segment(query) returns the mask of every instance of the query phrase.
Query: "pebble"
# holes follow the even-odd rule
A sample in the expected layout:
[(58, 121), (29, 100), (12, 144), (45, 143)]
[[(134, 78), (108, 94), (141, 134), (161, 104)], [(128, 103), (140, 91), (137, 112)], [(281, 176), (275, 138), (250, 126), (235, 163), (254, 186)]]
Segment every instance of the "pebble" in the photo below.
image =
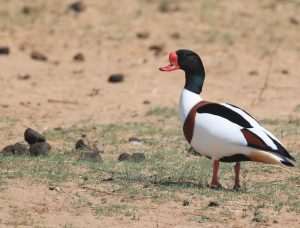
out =
[(31, 145), (39, 142), (46, 142), (46, 138), (36, 131), (30, 128), (27, 128), (24, 133), (24, 138), (26, 142)]
[(124, 81), (124, 75), (122, 74), (113, 74), (109, 76), (108, 81), (108, 82), (112, 83), (116, 83)]
[(29, 151), (31, 156), (37, 156), (44, 155), (48, 155), (51, 149), (51, 148), (50, 144), (49, 144), (45, 142), (39, 142), (37, 143), (36, 143), (30, 146)]

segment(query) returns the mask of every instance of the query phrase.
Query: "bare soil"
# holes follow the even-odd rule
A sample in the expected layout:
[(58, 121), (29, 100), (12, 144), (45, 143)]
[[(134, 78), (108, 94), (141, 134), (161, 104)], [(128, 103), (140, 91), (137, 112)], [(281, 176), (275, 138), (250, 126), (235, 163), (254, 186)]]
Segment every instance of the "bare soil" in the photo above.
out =
[[(217, 1), (141, 0), (104, 1), (89, 0), (83, 1), (86, 6), (82, 12), (77, 13), (69, 9), (70, 0), (34, 1), (0, 0), (0, 46), (7, 46), (11, 49), (9, 55), (0, 55), (0, 149), (10, 144), (24, 141), (23, 131), (28, 127), (44, 132), (56, 128), (68, 128), (88, 121), (90, 125), (152, 122), (159, 125), (158, 118), (145, 115), (149, 109), (156, 107), (177, 108), (178, 99), (185, 80), (182, 70), (167, 74), (157, 69), (168, 64), (168, 51), (186, 48), (199, 53), (205, 65), (206, 79), (202, 96), (207, 100), (232, 103), (245, 109), (259, 120), (284, 122), (300, 120), (300, 63), (300, 6), (299, 1), (281, 1), (277, 0), (259, 1), (243, 1), (233, 0), (221, 2)], [(242, 227), (270, 226), (275, 227), (300, 227), (300, 214), (285, 207), (279, 213), (267, 208), (260, 209), (269, 218), (267, 222), (254, 222), (251, 216), (243, 217), (243, 212), (257, 202), (244, 196), (229, 200), (231, 205), (208, 208), (204, 214), (199, 208), (209, 204), (210, 198), (197, 199), (187, 206), (182, 206), (182, 202), (170, 200), (161, 204), (149, 199), (134, 200), (129, 203), (137, 213), (127, 210), (125, 214), (109, 214), (99, 217), (87, 205), (78, 203), (79, 197), (91, 201), (101, 199), (86, 193), (92, 190), (81, 188), (72, 182), (64, 183), (61, 191), (49, 191), (49, 185), (32, 178), (8, 178), (0, 187), (0, 227), (26, 226), (57, 227)], [(299, 125), (296, 125), (296, 134), (277, 135), (296, 157), (300, 150)], [(122, 195), (107, 194), (103, 191), (103, 196), (109, 203), (120, 202)], [(117, 83), (108, 82), (109, 75), (123, 73), (125, 81)], [(32, 51), (38, 51), (47, 57), (46, 62), (31, 58)], [(53, 145), (53, 153), (63, 145), (63, 139), (49, 143)], [(83, 62), (72, 59), (78, 52), (84, 55)], [(229, 213), (226, 221), (220, 221), (219, 212)], [(282, 179), (288, 172), (272, 176), (271, 180)], [(248, 174), (249, 182), (262, 177)], [(299, 183), (295, 183), (295, 188), (299, 190)], [(74, 204), (78, 205), (78, 210), (73, 209)], [(177, 124), (177, 119), (168, 123)], [(23, 10), (26, 5), (30, 11)], [(101, 192), (102, 185), (96, 190)], [(290, 172), (299, 172), (299, 168)]]

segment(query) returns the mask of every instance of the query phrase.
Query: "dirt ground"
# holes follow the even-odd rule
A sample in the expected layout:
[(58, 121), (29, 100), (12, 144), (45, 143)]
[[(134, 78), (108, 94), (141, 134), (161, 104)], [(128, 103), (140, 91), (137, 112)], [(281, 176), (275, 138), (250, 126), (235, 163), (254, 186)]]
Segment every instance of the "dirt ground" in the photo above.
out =
[[(169, 51), (185, 48), (197, 52), (203, 60), (206, 71), (206, 79), (202, 95), (207, 100), (232, 103), (245, 109), (259, 120), (299, 121), (300, 115), (300, 64), (300, 2), (291, 0), (243, 1), (234, 0), (226, 1), (133, 0), (111, 1), (102, 1), (90, 0), (83, 1), (86, 7), (82, 12), (75, 12), (68, 7), (73, 2), (69, 0), (36, 1), (0, 0), (0, 47), (7, 46), (11, 49), (9, 55), (0, 55), (0, 148), (12, 143), (23, 141), (23, 132), (28, 127), (44, 132), (58, 127), (67, 128), (87, 120), (92, 124), (118, 124), (134, 122), (141, 123), (155, 121), (144, 114), (152, 107), (162, 107), (177, 108), (178, 100), (184, 81), (183, 72), (163, 73), (157, 69), (167, 64)], [(247, 197), (240, 201), (232, 200), (231, 204), (236, 206), (236, 210), (226, 224), (209, 221), (205, 223), (195, 222), (191, 217), (207, 199), (199, 200), (187, 207), (172, 201), (162, 204), (155, 203), (148, 199), (135, 201), (139, 211), (139, 219), (122, 219), (118, 216), (106, 216), (99, 218), (82, 205), (80, 216), (67, 209), (74, 203), (76, 194), (84, 194), (83, 190), (74, 186), (72, 182), (64, 184), (63, 192), (49, 191), (48, 186), (30, 178), (6, 179), (4, 185), (0, 186), (0, 226), (83, 227), (247, 227), (265, 226), (284, 227), (300, 227), (300, 218), (298, 213), (284, 209), (276, 218), (276, 222), (262, 224), (254, 223), (250, 219), (241, 219), (239, 214), (248, 205)], [(300, 150), (299, 133), (285, 137), (278, 136), (296, 155)], [(120, 83), (108, 83), (108, 76), (116, 73), (124, 73), (124, 81)], [(31, 58), (32, 51), (38, 51), (47, 56), (47, 61), (39, 61)], [(106, 197), (113, 202), (117, 202), (122, 198), (116, 194)], [(84, 54), (84, 61), (76, 61), (72, 58), (78, 53)], [(53, 142), (54, 148), (60, 142)], [(213, 215), (216, 211), (208, 212)]]

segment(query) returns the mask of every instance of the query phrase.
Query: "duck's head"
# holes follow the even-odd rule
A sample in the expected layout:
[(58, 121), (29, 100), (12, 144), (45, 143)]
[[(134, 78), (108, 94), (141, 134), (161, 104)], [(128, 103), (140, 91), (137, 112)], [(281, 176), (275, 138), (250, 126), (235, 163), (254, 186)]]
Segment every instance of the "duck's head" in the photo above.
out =
[(185, 71), (186, 81), (185, 85), (185, 89), (187, 89), (191, 91), (196, 93), (200, 93), (202, 90), (202, 88), (205, 76), (205, 72), (203, 64), (201, 58), (194, 52), (189, 50), (183, 49), (179, 50), (175, 51), (177, 52), (170, 52), (169, 57), (170, 64), (167, 66), (159, 68), (162, 71), (170, 72), (179, 69)]

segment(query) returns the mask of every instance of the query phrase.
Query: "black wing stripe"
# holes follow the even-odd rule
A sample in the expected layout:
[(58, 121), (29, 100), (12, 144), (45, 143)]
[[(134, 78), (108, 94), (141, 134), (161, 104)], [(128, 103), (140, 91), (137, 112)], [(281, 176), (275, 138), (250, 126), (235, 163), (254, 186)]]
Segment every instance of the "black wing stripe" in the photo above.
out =
[(271, 139), (278, 149), (279, 150), (273, 151), (276, 153), (285, 157), (294, 161), (295, 161), (295, 160), (282, 145), (267, 134), (270, 139)]
[(261, 124), (251, 115), (246, 111), (241, 108), (236, 106), (232, 104), (226, 103), (226, 104), (231, 106), (242, 111), (243, 112), (253, 119), (257, 124), (261, 126)]
[(197, 109), (197, 113), (206, 113), (222, 117), (242, 127), (246, 128), (250, 128), (252, 127), (250, 123), (242, 116), (238, 113), (222, 105), (215, 103), (210, 103), (200, 107)]

